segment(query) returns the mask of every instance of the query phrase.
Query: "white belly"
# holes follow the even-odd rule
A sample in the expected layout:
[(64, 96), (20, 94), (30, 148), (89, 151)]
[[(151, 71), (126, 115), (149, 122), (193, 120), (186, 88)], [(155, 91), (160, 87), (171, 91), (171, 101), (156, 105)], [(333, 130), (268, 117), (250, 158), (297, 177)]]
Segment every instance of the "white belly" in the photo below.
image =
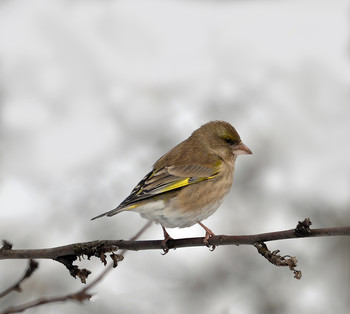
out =
[(163, 201), (159, 201), (136, 208), (134, 210), (140, 213), (143, 218), (153, 221), (162, 225), (165, 227), (173, 228), (178, 227), (180, 228), (189, 227), (201, 221), (206, 219), (213, 214), (222, 203), (223, 199), (216, 202), (205, 207), (199, 210), (194, 209), (190, 211), (182, 212), (170, 206), (165, 207)]

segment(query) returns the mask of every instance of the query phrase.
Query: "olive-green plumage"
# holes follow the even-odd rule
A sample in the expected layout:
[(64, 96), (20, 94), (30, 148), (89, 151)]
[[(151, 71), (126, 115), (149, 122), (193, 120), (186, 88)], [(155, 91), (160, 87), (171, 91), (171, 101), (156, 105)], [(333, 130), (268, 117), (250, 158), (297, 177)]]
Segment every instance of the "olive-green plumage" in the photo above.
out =
[(229, 123), (222, 121), (212, 121), (205, 124), (193, 132), (191, 136), (176, 146), (158, 160), (153, 166), (153, 170), (144, 177), (125, 200), (116, 208), (94, 218), (105, 216), (111, 216), (123, 211), (134, 211), (140, 213), (142, 217), (160, 223), (163, 227), (189, 227), (199, 222), (206, 230), (207, 234), (206, 239), (213, 233), (200, 222), (215, 212), (222, 202), (223, 198), (229, 191), (233, 181), (233, 173), (237, 156), (241, 154), (251, 154), (249, 148), (243, 144), (237, 131)]

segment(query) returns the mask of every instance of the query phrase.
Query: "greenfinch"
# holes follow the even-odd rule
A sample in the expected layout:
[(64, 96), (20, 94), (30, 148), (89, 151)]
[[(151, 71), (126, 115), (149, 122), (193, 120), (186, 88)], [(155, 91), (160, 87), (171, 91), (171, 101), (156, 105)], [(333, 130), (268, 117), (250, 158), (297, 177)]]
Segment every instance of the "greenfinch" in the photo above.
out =
[(103, 216), (111, 216), (126, 211), (138, 212), (142, 217), (162, 225), (165, 241), (171, 238), (165, 228), (178, 228), (190, 227), (197, 223), (205, 229), (204, 243), (208, 243), (208, 239), (215, 234), (201, 222), (206, 219), (214, 213), (221, 204), (225, 195), (229, 192), (232, 185), (235, 162), (238, 155), (252, 154), (251, 150), (243, 143), (235, 128), (229, 123), (222, 121), (212, 121), (205, 124), (193, 132), (190, 137), (177, 145), (155, 162), (152, 169), (136, 186), (128, 197), (117, 207), (92, 219), (99, 218)]

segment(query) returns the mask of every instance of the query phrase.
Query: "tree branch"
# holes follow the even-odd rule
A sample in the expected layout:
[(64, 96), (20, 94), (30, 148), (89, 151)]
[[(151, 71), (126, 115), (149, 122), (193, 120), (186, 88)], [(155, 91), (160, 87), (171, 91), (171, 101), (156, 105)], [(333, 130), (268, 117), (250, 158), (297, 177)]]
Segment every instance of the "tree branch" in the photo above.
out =
[[(100, 275), (87, 285), (83, 288), (75, 292), (67, 294), (62, 296), (54, 297), (50, 297), (40, 298), (24, 304), (18, 306), (10, 307), (0, 313), (1, 314), (19, 313), (31, 308), (46, 304), (61, 302), (64, 302), (68, 300), (73, 300), (81, 302), (88, 300), (93, 296), (88, 292), (101, 281), (111, 270), (117, 266), (117, 262), (122, 259), (126, 252), (124, 249), (119, 256), (119, 258), (114, 258), (114, 254), (111, 255), (113, 262), (106, 268), (102, 271)], [(133, 240), (137, 239), (151, 224), (149, 221), (136, 235), (132, 237)], [(9, 242), (5, 241), (4, 242), (3, 248), (0, 249), (0, 253), (4, 248), (11, 250), (12, 246)], [(26, 273), (27, 275), (28, 269)], [(27, 276), (23, 278), (27, 278)]]
[[(136, 251), (142, 250), (163, 249), (162, 240), (148, 240), (138, 241), (116, 240), (99, 240), (95, 241), (85, 242), (44, 249), (25, 249), (19, 250), (7, 249), (4, 247), (0, 249), (0, 260), (5, 259), (58, 259), (63, 256), (73, 256), (78, 257), (83, 255), (99, 257), (106, 252), (114, 252), (122, 249)], [(281, 231), (258, 234), (233, 236), (223, 235), (217, 235), (210, 238), (208, 242), (208, 246), (231, 245), (254, 245), (255, 243), (273, 241), (287, 239), (333, 236), (350, 236), (350, 226), (345, 227), (326, 228), (298, 230), (298, 228)], [(207, 246), (203, 241), (204, 237), (193, 238), (171, 239), (167, 241), (167, 247), (171, 249), (191, 247)]]
[[(197, 238), (171, 239), (167, 241), (165, 249), (162, 240), (135, 241), (144, 230), (150, 226), (149, 222), (133, 239), (128, 241), (120, 240), (109, 240), (78, 243), (53, 248), (43, 249), (12, 250), (12, 245), (8, 241), (3, 241), (3, 246), (0, 250), (0, 259), (53, 259), (62, 263), (68, 268), (72, 276), (78, 276), (84, 284), (86, 278), (90, 272), (85, 269), (81, 270), (72, 263), (83, 255), (90, 257), (95, 256), (99, 258), (106, 265), (106, 252), (112, 252), (111, 257), (113, 261), (107, 268), (102, 271), (100, 275), (82, 289), (76, 292), (57, 297), (40, 298), (28, 303), (6, 309), (2, 314), (15, 313), (44, 304), (59, 302), (63, 302), (67, 300), (76, 300), (80, 302), (90, 299), (91, 295), (87, 292), (94, 286), (100, 282), (112, 268), (117, 266), (118, 261), (122, 260), (123, 256), (127, 250), (139, 250), (162, 249), (165, 253), (170, 249), (200, 246), (206, 245), (203, 241), (203, 237)], [(296, 270), (297, 262), (296, 257), (287, 255), (283, 256), (279, 255), (279, 249), (272, 252), (267, 248), (265, 242), (279, 240), (297, 238), (331, 236), (350, 236), (350, 226), (345, 227), (310, 229), (311, 221), (307, 217), (304, 221), (298, 223), (295, 229), (251, 235), (229, 236), (223, 235), (219, 235), (211, 237), (207, 245), (213, 250), (217, 245), (252, 245), (257, 248), (258, 252), (263, 256), (271, 263), (277, 266), (287, 266), (293, 272), (296, 279), (300, 279), (302, 275), (300, 270)], [(23, 277), (14, 285), (1, 294), (6, 294), (11, 291), (20, 289), (20, 284), (24, 279), (29, 277), (34, 270), (30, 267)], [(119, 254), (113, 254), (120, 249), (124, 250)]]

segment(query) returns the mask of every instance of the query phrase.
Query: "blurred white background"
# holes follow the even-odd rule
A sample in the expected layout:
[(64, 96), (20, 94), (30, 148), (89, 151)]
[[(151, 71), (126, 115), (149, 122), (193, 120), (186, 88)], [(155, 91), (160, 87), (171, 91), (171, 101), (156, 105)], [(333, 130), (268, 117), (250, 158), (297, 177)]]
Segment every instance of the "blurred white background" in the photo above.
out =
[[(204, 223), (218, 234), (247, 234), (274, 231), (293, 228), (299, 220), (310, 217), (314, 227), (333, 227), (350, 225), (350, 143), (350, 87), (349, 22), (350, 2), (345, 0), (261, 1), (0, 1), (0, 163), (0, 237), (13, 243), (15, 248), (41, 248), (99, 239), (128, 239), (146, 223), (139, 215), (131, 213), (90, 221), (91, 217), (113, 208), (122, 201), (162, 154), (190, 135), (192, 131), (209, 120), (222, 119), (233, 124), (254, 154), (238, 158), (233, 189), (219, 210)], [(297, 257), (304, 277), (297, 282), (290, 271), (272, 266), (251, 247), (218, 247), (213, 253), (205, 248), (178, 249), (162, 257), (159, 251), (129, 252), (120, 266), (95, 288), (92, 302), (49, 305), (26, 311), (30, 313), (157, 313), (331, 313), (347, 313), (350, 306), (350, 251), (348, 238), (335, 237), (268, 242), (269, 247)], [(1, 300), (1, 309), (40, 297), (66, 294), (82, 287), (60, 264), (50, 261), (40, 261), (40, 268), (23, 286), (22, 294), (14, 293)], [(27, 261), (0, 261), (0, 291), (22, 276)], [(204, 236), (203, 231), (198, 225), (191, 228), (167, 230), (173, 237)], [(154, 225), (141, 237), (145, 239), (162, 239), (161, 227)], [(90, 281), (103, 269), (102, 264), (95, 260), (81, 263), (93, 271)]]

